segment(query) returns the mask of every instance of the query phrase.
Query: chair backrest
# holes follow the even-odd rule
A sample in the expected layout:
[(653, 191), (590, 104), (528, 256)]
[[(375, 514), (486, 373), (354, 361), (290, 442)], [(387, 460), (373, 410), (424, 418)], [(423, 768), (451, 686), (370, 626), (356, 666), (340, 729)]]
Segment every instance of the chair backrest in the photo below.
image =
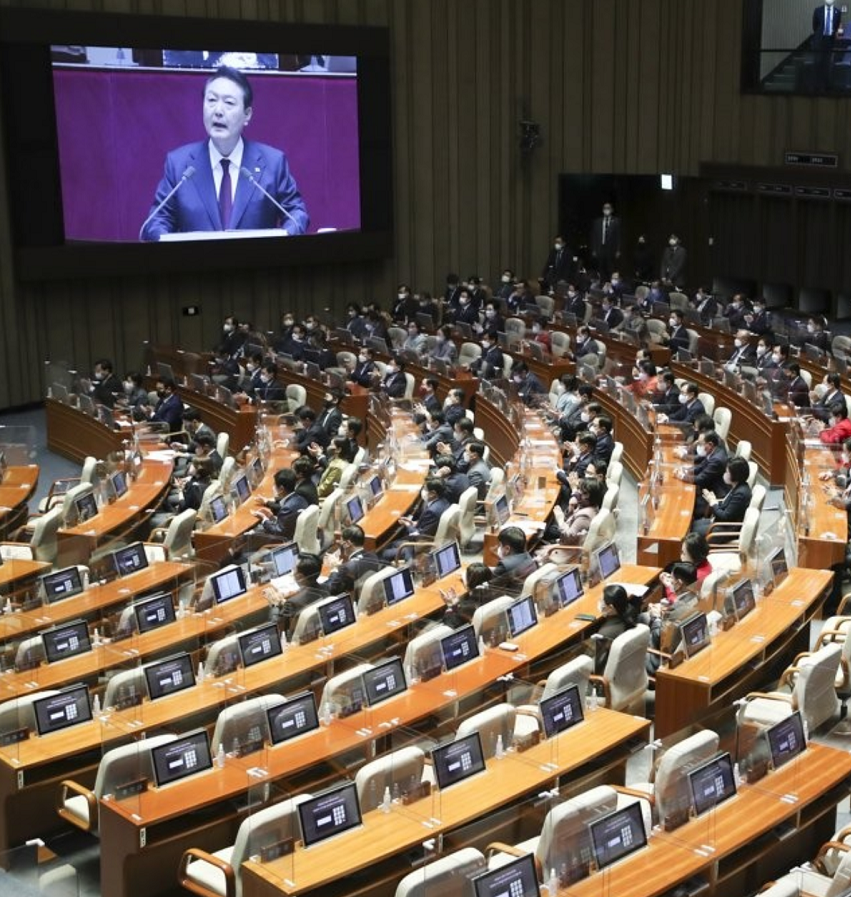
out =
[(719, 592), (719, 586), (730, 574), (730, 570), (723, 567), (717, 570), (712, 570), (704, 579), (701, 585), (700, 596), (701, 609), (707, 612), (714, 610), (723, 610), (722, 596)]
[(479, 344), (471, 342), (464, 342), (461, 347), (458, 357), (458, 366), (468, 365), (473, 361), (482, 356), (482, 350)]
[(851, 851), (846, 851), (842, 857), (831, 882), (825, 893), (825, 897), (840, 897), (844, 894), (847, 894), (847, 890), (851, 882)]
[(838, 712), (839, 704), (835, 688), (835, 681), (843, 649), (838, 643), (828, 643), (810, 656), (802, 659), (798, 665), (799, 669), (793, 693), (793, 704), (802, 712), (810, 732), (814, 732), (819, 726)]
[(699, 346), (699, 340), (700, 338), (698, 332), (688, 327), (686, 330), (689, 338), (689, 345), (688, 350), (693, 357), (697, 357)]
[(356, 773), (355, 781), (359, 803), (362, 812), (368, 812), (377, 808), (382, 802), (385, 789), (389, 788), (392, 794), (396, 784), (400, 792), (406, 792), (413, 786), (419, 785), (423, 773), (425, 757), (423, 750), (413, 744), (382, 756), (362, 766)]
[(65, 493), (61, 506), (63, 519), (67, 519), (72, 510), (75, 501), (87, 494), (93, 492), (93, 487), (91, 483), (85, 482), (81, 482), (73, 487)]
[(612, 513), (605, 508), (601, 508), (591, 520), (588, 531), (583, 542), (583, 551), (590, 553), (614, 538), (616, 530), (616, 521)]
[(506, 609), (516, 600), (510, 596), (500, 596), (489, 601), (477, 608), (473, 613), (472, 623), (477, 637), (483, 638), (486, 643), (498, 643), (506, 637), (507, 628)]
[(744, 555), (750, 555), (754, 545), (760, 520), (760, 511), (756, 508), (750, 507), (746, 509), (739, 537), (739, 551)]
[(34, 560), (49, 563), (55, 563), (58, 552), (58, 531), (62, 523), (63, 515), (61, 505), (52, 509), (36, 520), (30, 544)]
[[(285, 393), (289, 412), (294, 413), (296, 409), (306, 404), (307, 396), (305, 387), (300, 384), (291, 383), (287, 385)], [(338, 353), (338, 359), (340, 354), (351, 355), (351, 353)]]
[(748, 460), (749, 474), (747, 480), (747, 482), (750, 488), (753, 489), (755, 484), (758, 473), (758, 466), (755, 461)]
[(260, 855), (262, 849), (296, 837), (298, 833), (298, 824), (295, 817), (297, 805), (309, 799), (313, 795), (305, 793), (249, 814), (239, 826), (230, 859), (230, 864), (235, 877), (235, 897), (242, 897), (242, 883), (241, 874), (244, 862), (253, 856)]
[(236, 467), (236, 460), (234, 456), (229, 455), (223, 459), (222, 466), (219, 472), (219, 480), (222, 490), (229, 488), (230, 481)]
[(789, 873), (766, 889), (758, 892), (758, 897), (801, 897), (801, 891), (795, 879), (797, 873)]
[(688, 299), (686, 295), (680, 292), (673, 291), (668, 295), (668, 300), (671, 308), (685, 311), (689, 308)]
[(395, 326), (387, 327), (387, 334), (395, 350), (399, 351), (407, 338), (408, 334), (405, 328)]
[(323, 707), (329, 704), (337, 711), (348, 708), (354, 703), (363, 703), (364, 697), (361, 692), (362, 682), (362, 675), (374, 666), (369, 663), (361, 663), (328, 679), (324, 687), (319, 705)]
[(122, 705), (135, 699), (138, 703), (147, 694), (145, 676), (143, 667), (139, 666), (131, 669), (121, 671), (110, 677), (107, 683), (103, 701), (103, 709), (112, 708)]
[(403, 397), (407, 401), (412, 399), (415, 386), (415, 380), (414, 375), (406, 371), (404, 374), (406, 385)]
[(502, 378), (506, 379), (510, 379), (512, 373), (514, 361), (514, 357), (506, 353), (503, 357)]
[(320, 548), (317, 537), (317, 533), (319, 518), (319, 505), (312, 505), (299, 511), (294, 534), (294, 540), (298, 545), (300, 553), (319, 554)]
[(514, 317), (510, 317), (505, 320), (505, 333), (513, 335), (520, 338), (524, 338), (526, 333), (526, 324), (524, 318)]
[(163, 543), (168, 553), (169, 559), (173, 559), (190, 556), (194, 553), (192, 542), (192, 535), (197, 517), (197, 512), (193, 509), (188, 509), (176, 515), (170, 522)]
[(616, 637), (612, 642), (603, 675), (608, 685), (610, 696), (610, 709), (628, 711), (634, 706), (643, 704), (643, 697), (647, 687), (648, 680), (645, 663), (650, 640), (650, 631), (647, 626), (640, 624)]
[(512, 743), (516, 713), (515, 707), (505, 701), (488, 708), (469, 717), (460, 724), (456, 731), (456, 740), (476, 732), (480, 735), (482, 746), (483, 754), (486, 759), (493, 757), (496, 753), (498, 740), (501, 735), (503, 748), (507, 749)]
[(716, 755), (719, 748), (719, 736), (710, 730), (702, 730), (688, 737), (667, 749), (660, 761), (656, 771), (654, 787), (656, 807), (659, 821), (663, 823), (666, 819), (687, 816), (691, 801), (688, 780), (688, 772)]
[(752, 487), (752, 497), (748, 507), (755, 508), (761, 512), (767, 493), (766, 487), (761, 484), (757, 484)]
[(727, 439), (732, 419), (732, 413), (730, 409), (725, 407), (717, 407), (714, 412), (713, 416), (715, 431), (724, 442)]
[(553, 314), (555, 302), (551, 296), (540, 295), (535, 298), (536, 303), (544, 316), (551, 318)]
[(227, 457), (229, 453), (230, 441), (230, 435), (226, 431), (222, 431), (217, 435), (216, 444), (216, 451), (221, 458), (223, 459)]
[(0, 706), (0, 735), (5, 735), (25, 727), (31, 730), (35, 730), (35, 717), (32, 705), (34, 701), (60, 693), (57, 689), (47, 689), (23, 695), (3, 702)]
[(704, 407), (705, 413), (712, 416), (715, 408), (715, 397), (709, 393), (699, 392), (698, 397)]
[[(535, 854), (542, 870), (561, 869), (564, 865), (568, 882), (584, 874), (587, 869), (587, 859), (591, 853), (589, 824), (617, 808), (618, 794), (612, 786), (602, 785), (564, 801), (551, 809), (545, 818), (535, 850)], [(585, 869), (579, 870), (583, 864)]]
[(218, 715), (211, 743), (214, 752), (220, 744), (224, 746), (225, 751), (237, 753), (248, 745), (263, 745), (268, 738), (267, 708), (284, 701), (283, 696), (278, 694), (264, 694), (224, 708)]
[(549, 577), (554, 577), (558, 570), (557, 564), (552, 563), (546, 563), (531, 572), (524, 580), (521, 591), (521, 595), (530, 595), (534, 597), (540, 583)]
[(593, 672), (593, 661), (589, 655), (583, 654), (560, 666), (551, 672), (547, 678), (541, 696), (541, 701), (575, 684), (579, 690), (580, 697), (584, 699), (587, 689), (590, 676)]
[(318, 530), (321, 530), (324, 534), (328, 534), (333, 527), (334, 521), (334, 515), (343, 494), (342, 488), (337, 487), (322, 500), (317, 524)]
[(622, 461), (609, 462), (606, 472), (606, 480), (607, 484), (620, 485), (624, 468)]
[(602, 508), (613, 513), (616, 510), (619, 496), (620, 486), (614, 483), (608, 483), (607, 486), (606, 492), (603, 499)]
[(445, 856), (408, 874), (398, 883), (394, 897), (433, 897), (438, 894), (442, 897), (471, 897), (472, 893), (470, 882), (473, 877), (487, 871), (487, 863), (484, 856), (475, 848), (467, 847)]
[(505, 470), (500, 466), (495, 466), (491, 468), (491, 479), (485, 501), (490, 502), (494, 501), (503, 490), (505, 478)]
[(451, 504), (445, 509), (441, 515), (436, 532), (434, 537), (434, 541), (437, 546), (441, 546), (448, 542), (459, 539), (460, 531), (460, 520), (461, 512), (458, 504)]
[(462, 547), (470, 543), (476, 532), (475, 519), (478, 497), (478, 492), (476, 486), (471, 486), (461, 494), (458, 501), (459, 515), (458, 527), (459, 531), (459, 542)]
[(736, 447), (735, 456), (740, 457), (748, 461), (750, 460), (752, 449), (752, 443), (748, 440), (739, 440)]
[(562, 331), (551, 331), (551, 343), (552, 355), (555, 357), (564, 357), (570, 349), (570, 338), (569, 334)]
[(410, 640), (407, 645), (404, 658), (404, 666), (406, 670), (411, 670), (416, 675), (433, 668), (440, 668), (442, 661), (440, 646), (440, 641), (445, 637), (452, 634), (453, 629), (445, 624), (435, 624)]
[(349, 488), (359, 472), (358, 464), (350, 463), (343, 470), (339, 483), (339, 488), (344, 491)]
[(23, 639), (18, 645), (15, 656), (14, 665), (17, 670), (24, 670), (41, 664), (45, 659), (45, 652), (43, 640), (40, 634)]
[(398, 571), (394, 566), (387, 566), (368, 575), (361, 585), (358, 603), (358, 613), (372, 613), (384, 606), (385, 600), (383, 582)]
[(609, 466), (616, 463), (622, 463), (622, 459), (624, 451), (624, 447), (623, 443), (619, 441), (615, 441), (613, 450), (609, 462)]
[(209, 644), (204, 664), (204, 672), (206, 677), (216, 677), (228, 674), (234, 671), (239, 664), (239, 654), (238, 633), (231, 633)]
[(86, 456), (82, 466), (80, 478), (80, 483), (85, 484), (94, 485), (96, 478), (98, 460), (92, 456)]

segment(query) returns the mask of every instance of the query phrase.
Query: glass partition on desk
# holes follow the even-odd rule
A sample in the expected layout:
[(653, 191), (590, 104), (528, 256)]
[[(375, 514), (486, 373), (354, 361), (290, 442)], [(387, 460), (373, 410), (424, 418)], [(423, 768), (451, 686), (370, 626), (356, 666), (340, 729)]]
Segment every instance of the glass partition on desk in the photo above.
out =
[(0, 485), (7, 486), (21, 485), (22, 489), (27, 487), (28, 482), (15, 471), (9, 470), (10, 467), (28, 467), (34, 464), (36, 460), (36, 434), (34, 426), (0, 424)]

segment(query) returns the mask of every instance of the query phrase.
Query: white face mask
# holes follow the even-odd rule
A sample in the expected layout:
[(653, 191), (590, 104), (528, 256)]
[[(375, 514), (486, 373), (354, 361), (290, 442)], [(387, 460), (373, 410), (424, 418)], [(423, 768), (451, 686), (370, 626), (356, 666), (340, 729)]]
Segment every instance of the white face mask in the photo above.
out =
[(732, 481), (730, 476), (729, 471), (725, 471), (723, 475), (723, 479), (724, 483), (728, 485), (732, 485)]
[(560, 243), (561, 242), (557, 242), (553, 245), (556, 251), (560, 251), (564, 249), (564, 244)]
[(401, 300), (405, 298), (406, 294), (402, 292), (401, 292), (397, 294), (397, 298)]
[(493, 309), (487, 309), (485, 313), (487, 318), (494, 318), (496, 314), (495, 310)]
[(767, 351), (765, 346), (759, 346), (758, 344), (756, 351), (757, 355), (761, 357), (762, 356), (764, 355), (766, 351)]
[(367, 363), (368, 357), (364, 354), (360, 354), (358, 357), (359, 362), (363, 363)]
[(773, 362), (774, 360), (777, 364), (781, 363), (781, 355), (775, 352), (772, 356)]
[(501, 282), (505, 284), (509, 283), (511, 279), (509, 276), (503, 275), (501, 279)]
[(814, 333), (816, 329), (814, 324), (811, 323), (807, 325), (807, 331), (810, 333)]
[(486, 341), (482, 341), (481, 344), (482, 349), (485, 353), (490, 347), (490, 343)]
[(669, 241), (669, 245), (672, 247), (676, 247), (678, 241), (674, 239), (670, 239)]
[(743, 344), (743, 342), (740, 338), (736, 338), (735, 340), (734, 338), (734, 346), (737, 348), (741, 348)]
[(581, 412), (580, 416), (583, 423), (588, 423), (590, 419), (590, 415), (586, 412)]
[(706, 453), (706, 449), (705, 445), (701, 444), (696, 447), (696, 454), (701, 457), (705, 457)]
[(234, 328), (232, 324), (224, 324), (223, 327), (223, 331), (224, 333), (228, 333), (233, 332)]
[(134, 385), (132, 381), (126, 381), (125, 380), (124, 385), (125, 392), (129, 394), (133, 391)]
[(671, 316), (668, 323), (671, 328), (675, 328), (676, 327), (678, 323), (676, 318), (672, 317)]
[(680, 393), (679, 398), (679, 400), (680, 404), (684, 405), (688, 403), (689, 397), (684, 393)]

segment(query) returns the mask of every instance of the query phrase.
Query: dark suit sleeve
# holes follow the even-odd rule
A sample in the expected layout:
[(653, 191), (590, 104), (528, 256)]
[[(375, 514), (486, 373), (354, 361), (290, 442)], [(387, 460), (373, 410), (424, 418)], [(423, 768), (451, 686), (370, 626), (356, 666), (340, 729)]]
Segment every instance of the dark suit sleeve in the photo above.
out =
[(283, 229), (292, 235), (304, 234), (308, 228), (310, 221), (306, 206), (290, 171), (286, 157), (282, 154), (279, 165), (274, 166), (273, 175), (273, 182), (269, 187), (262, 181), (263, 185), (291, 215), (294, 221), (287, 218), (282, 224)]
[(751, 491), (749, 487), (736, 488), (731, 491), (724, 500), (715, 506), (713, 514), (716, 521), (723, 522), (739, 522), (743, 520), (745, 512), (750, 502), (751, 496)]
[[(175, 232), (179, 230), (178, 219), (178, 202), (180, 191), (187, 188), (186, 182), (145, 227), (141, 236), (144, 241), (158, 241), (161, 235)], [(158, 185), (149, 215), (168, 194), (180, 180), (185, 170), (185, 165), (178, 173), (173, 153), (169, 153), (166, 157), (163, 176)]]

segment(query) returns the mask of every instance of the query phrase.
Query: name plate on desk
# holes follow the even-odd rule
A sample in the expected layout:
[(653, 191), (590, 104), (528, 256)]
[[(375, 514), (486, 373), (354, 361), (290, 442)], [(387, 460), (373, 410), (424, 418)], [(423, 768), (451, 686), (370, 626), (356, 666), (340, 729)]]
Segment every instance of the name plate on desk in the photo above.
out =
[(294, 838), (285, 838), (265, 847), (261, 848), (259, 858), (261, 863), (267, 863), (292, 853), (294, 848)]
[(21, 742), (29, 738), (29, 730), (27, 726), (4, 733), (0, 736), (0, 746), (7, 746)]
[(115, 800), (121, 800), (141, 793), (148, 790), (148, 779), (143, 777), (123, 784), (115, 788), (114, 793)]

